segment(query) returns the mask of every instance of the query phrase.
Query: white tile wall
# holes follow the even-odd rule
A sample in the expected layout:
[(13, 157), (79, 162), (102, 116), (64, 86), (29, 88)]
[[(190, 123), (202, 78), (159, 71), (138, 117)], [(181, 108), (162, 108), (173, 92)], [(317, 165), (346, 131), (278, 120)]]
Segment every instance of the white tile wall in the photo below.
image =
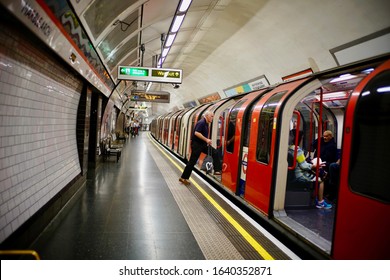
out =
[[(81, 172), (77, 151), (76, 136), (77, 109), (80, 96), (81, 82), (74, 79), (70, 82), (66, 72), (60, 65), (48, 62), (35, 50), (37, 55), (32, 59), (17, 54), (21, 50), (9, 48), (5, 55), (2, 44), (0, 51), (0, 242), (2, 242), (64, 187)], [(16, 55), (9, 55), (14, 51)], [(32, 68), (31, 63), (36, 64)], [(57, 70), (59, 75), (54, 74)]]

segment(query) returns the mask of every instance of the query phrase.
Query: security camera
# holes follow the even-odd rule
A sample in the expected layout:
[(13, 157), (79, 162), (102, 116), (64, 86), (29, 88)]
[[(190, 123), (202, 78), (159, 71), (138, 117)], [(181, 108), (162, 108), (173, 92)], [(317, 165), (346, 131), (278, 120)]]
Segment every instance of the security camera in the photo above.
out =
[(177, 84), (173, 84), (173, 88), (176, 89), (178, 89), (180, 86)]

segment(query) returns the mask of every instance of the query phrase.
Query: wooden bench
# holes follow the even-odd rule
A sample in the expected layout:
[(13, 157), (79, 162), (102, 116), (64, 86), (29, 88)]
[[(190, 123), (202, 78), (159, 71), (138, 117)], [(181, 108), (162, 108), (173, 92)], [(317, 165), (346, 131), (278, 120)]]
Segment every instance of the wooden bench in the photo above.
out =
[(106, 151), (106, 157), (109, 158), (107, 157), (114, 155), (112, 156), (116, 156), (117, 162), (119, 161), (121, 154), (121, 149), (117, 148), (116, 149), (108, 148)]
[(103, 158), (104, 161), (108, 159), (109, 159), (110, 156), (116, 156), (116, 161), (118, 162), (120, 158), (123, 145), (118, 144), (116, 143), (112, 143), (111, 138), (106, 138), (101, 141), (101, 150)]

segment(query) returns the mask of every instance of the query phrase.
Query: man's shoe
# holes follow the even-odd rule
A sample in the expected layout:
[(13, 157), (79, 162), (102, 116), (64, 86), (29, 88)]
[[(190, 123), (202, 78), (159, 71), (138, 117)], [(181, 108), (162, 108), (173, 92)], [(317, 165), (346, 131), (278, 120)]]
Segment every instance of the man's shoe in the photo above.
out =
[(190, 183), (187, 179), (179, 178), (179, 181), (183, 184), (187, 186), (191, 184)]
[(316, 203), (316, 207), (320, 209), (322, 208), (325, 209), (331, 209), (332, 207), (332, 205), (328, 203), (324, 200), (322, 202), (318, 202), (318, 200)]

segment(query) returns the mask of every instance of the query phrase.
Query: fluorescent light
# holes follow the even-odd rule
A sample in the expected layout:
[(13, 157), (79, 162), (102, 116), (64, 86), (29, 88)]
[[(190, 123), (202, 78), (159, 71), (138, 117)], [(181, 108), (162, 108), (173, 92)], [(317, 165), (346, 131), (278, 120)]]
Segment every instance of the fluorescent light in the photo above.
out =
[(390, 92), (390, 87), (386, 86), (388, 87), (382, 87), (377, 89), (377, 92), (380, 93), (386, 93)]
[(158, 62), (158, 65), (160, 68), (165, 60), (165, 57), (161, 57), (163, 58), (160, 58)]
[(176, 36), (176, 33), (168, 35), (167, 39), (166, 40), (165, 46), (168, 47), (170, 47), (172, 44)]
[(340, 75), (340, 77), (336, 78), (331, 80), (330, 83), (334, 83), (338, 82), (352, 79), (357, 77), (357, 76), (349, 74), (343, 74), (345, 75)]
[(162, 53), (162, 57), (166, 57), (170, 49), (169, 46), (168, 48), (164, 48), (163, 52)]
[(192, 1), (193, 0), (183, 0), (179, 8), (179, 12), (185, 12), (189, 7)]
[(324, 94), (323, 97), (328, 99), (331, 98), (343, 98), (348, 97), (348, 93), (345, 91), (338, 91), (340, 92), (326, 93)]
[(171, 32), (174, 33), (176, 33), (179, 29), (184, 19), (185, 15), (179, 15), (175, 17), (174, 22), (172, 26)]
[[(323, 95), (323, 101), (328, 101), (332, 99), (337, 99), (348, 98), (349, 95), (348, 92), (344, 91), (337, 91), (339, 92), (325, 93)], [(320, 100), (320, 96), (318, 94), (316, 97), (317, 100)]]
[(192, 2), (192, 0), (181, 0), (178, 8), (177, 9), (169, 30), (167, 38), (165, 40), (164, 46), (164, 50), (162, 51), (160, 60), (158, 62), (158, 67), (162, 67), (163, 64), (165, 59), (169, 52), (170, 48), (175, 40), (176, 34), (180, 28), (184, 20), (184, 18), (188, 9)]
[(362, 73), (367, 74), (367, 75), (371, 73), (373, 70), (374, 72), (374, 68), (368, 68), (370, 69), (363, 70)]

